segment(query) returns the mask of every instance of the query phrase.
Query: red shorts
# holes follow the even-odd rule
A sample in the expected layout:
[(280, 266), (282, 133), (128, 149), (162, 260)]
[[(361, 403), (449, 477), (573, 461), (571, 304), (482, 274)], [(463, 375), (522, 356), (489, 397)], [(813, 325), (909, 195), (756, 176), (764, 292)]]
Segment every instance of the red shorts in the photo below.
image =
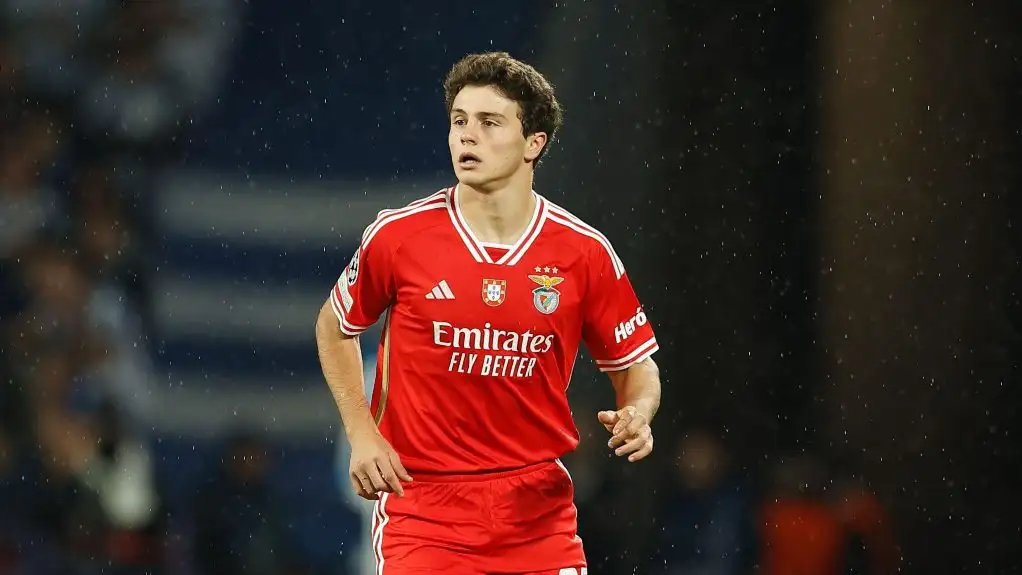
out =
[(436, 573), (447, 575), (581, 575), (587, 571), (582, 543), (577, 534), (577, 511), (573, 503), (574, 489), (567, 471), (559, 461), (550, 461), (507, 472), (470, 475), (431, 475), (412, 473), (414, 481), (404, 484), (405, 495), (383, 494), (376, 504), (372, 528), (372, 538), (377, 564), (376, 575), (414, 575)]

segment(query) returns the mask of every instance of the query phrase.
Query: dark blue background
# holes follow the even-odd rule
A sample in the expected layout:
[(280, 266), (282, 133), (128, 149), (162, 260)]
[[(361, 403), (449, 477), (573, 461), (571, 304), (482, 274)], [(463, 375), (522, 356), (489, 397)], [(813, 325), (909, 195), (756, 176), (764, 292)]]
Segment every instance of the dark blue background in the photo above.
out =
[(410, 4), (354, 0), (280, 3), (263, 0), (247, 4), (228, 82), (213, 110), (189, 136), (187, 166), (262, 173), (286, 173), (296, 177), (361, 177), (373, 179), (430, 175), (449, 169), (445, 148), (446, 122), (443, 106), (442, 80), (450, 66), (468, 52), (502, 50), (527, 59), (536, 54), (528, 39), (536, 33), (541, 3), (518, 0), (491, 4), (479, 3), (466, 10), (465, 3), (448, 0)]

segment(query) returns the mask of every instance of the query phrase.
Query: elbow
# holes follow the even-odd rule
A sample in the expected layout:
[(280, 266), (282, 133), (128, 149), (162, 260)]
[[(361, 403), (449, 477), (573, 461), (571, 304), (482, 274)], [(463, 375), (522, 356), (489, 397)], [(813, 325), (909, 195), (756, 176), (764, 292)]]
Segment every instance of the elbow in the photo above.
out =
[(652, 405), (652, 413), (655, 413), (659, 408), (661, 400), (661, 386), (660, 371), (658, 365), (650, 358), (640, 362), (642, 374), (638, 379), (644, 383), (643, 387), (645, 393)]
[(660, 399), (661, 389), (660, 371), (658, 366), (652, 358), (648, 358), (633, 366), (634, 374), (630, 379), (639, 383), (647, 395), (658, 404)]
[(658, 366), (652, 357), (648, 357), (636, 365), (639, 366), (646, 370), (658, 380), (660, 371)]
[(317, 343), (320, 348), (333, 342), (337, 342), (356, 338), (346, 334), (340, 329), (340, 321), (334, 310), (331, 301), (328, 299), (321, 308), (317, 317), (315, 324), (315, 331)]
[(659, 401), (661, 387), (660, 371), (658, 366), (652, 358), (648, 358), (640, 362), (645, 373), (644, 379), (650, 382), (650, 385), (653, 389), (658, 403)]
[(661, 387), (661, 375), (659, 367), (650, 357), (648, 360), (650, 363), (652, 375), (658, 389)]
[(608, 372), (614, 387), (619, 391), (638, 386), (644, 389), (652, 389), (655, 394), (659, 397), (660, 383), (660, 377), (659, 368), (652, 358), (647, 358), (622, 370), (614, 372)]
[(649, 357), (629, 367), (628, 371), (634, 374), (639, 375), (641, 380), (653, 382), (659, 387), (660, 377), (660, 371), (658, 366), (652, 358)]
[(653, 376), (653, 378), (656, 382), (657, 388), (659, 389), (661, 385), (661, 380), (659, 366), (654, 362), (652, 358), (649, 358), (645, 361), (648, 361), (650, 365), (650, 369)]
[(340, 333), (338, 320), (332, 308), (330, 300), (327, 300), (321, 308), (316, 319), (315, 326), (316, 340), (322, 342), (324, 338), (333, 335), (339, 335)]

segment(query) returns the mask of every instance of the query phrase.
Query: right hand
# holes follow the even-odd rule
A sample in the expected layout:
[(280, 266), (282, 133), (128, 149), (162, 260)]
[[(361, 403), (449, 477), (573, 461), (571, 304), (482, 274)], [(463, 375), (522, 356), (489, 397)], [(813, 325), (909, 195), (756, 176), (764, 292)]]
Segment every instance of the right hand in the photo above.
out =
[(400, 462), (400, 458), (383, 436), (376, 429), (351, 437), (351, 456), (349, 468), (349, 476), (354, 490), (360, 497), (370, 500), (378, 500), (380, 493), (395, 493), (399, 496), (405, 495), (401, 481), (413, 481), (411, 477)]

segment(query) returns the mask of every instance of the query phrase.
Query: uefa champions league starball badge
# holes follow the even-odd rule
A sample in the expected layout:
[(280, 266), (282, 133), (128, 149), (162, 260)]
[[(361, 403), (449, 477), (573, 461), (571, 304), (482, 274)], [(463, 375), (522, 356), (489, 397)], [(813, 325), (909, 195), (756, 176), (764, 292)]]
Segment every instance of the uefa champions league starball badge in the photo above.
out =
[(347, 268), (346, 278), (349, 285), (354, 285), (357, 279), (359, 270), (359, 265), (360, 247), (354, 253)]

